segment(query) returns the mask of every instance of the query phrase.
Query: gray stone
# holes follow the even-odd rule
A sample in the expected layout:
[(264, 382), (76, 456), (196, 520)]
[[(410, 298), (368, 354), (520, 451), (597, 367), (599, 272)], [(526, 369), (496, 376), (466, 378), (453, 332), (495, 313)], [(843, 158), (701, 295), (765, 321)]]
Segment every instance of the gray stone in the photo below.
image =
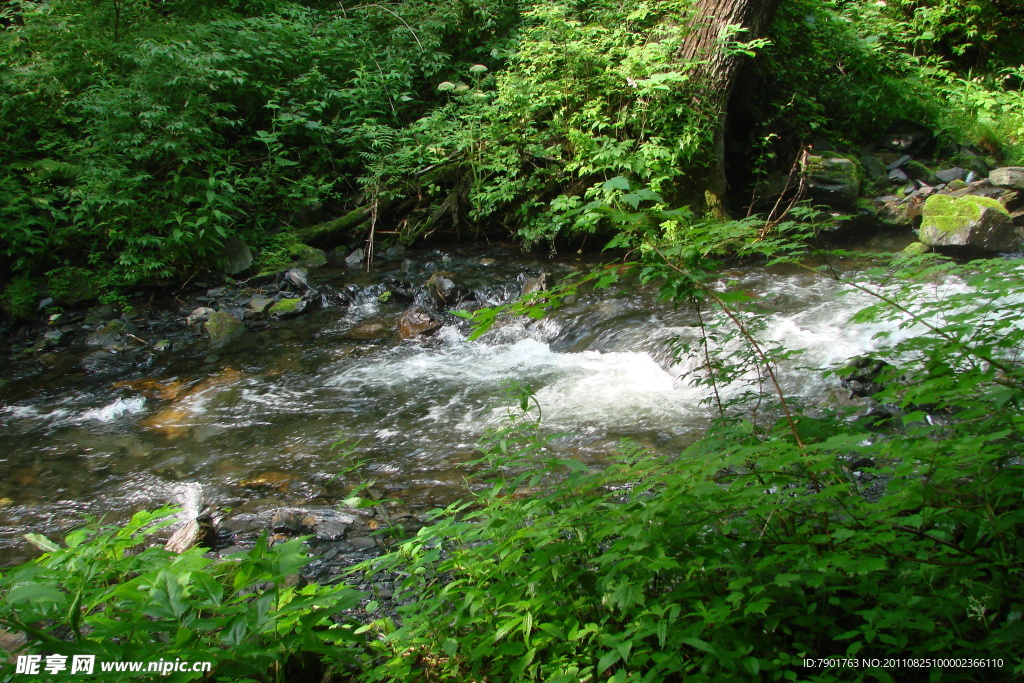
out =
[(364, 550), (376, 547), (376, 541), (371, 537), (366, 536), (351, 538), (348, 541), (353, 547), (359, 550)]
[(883, 162), (877, 157), (868, 155), (861, 157), (859, 161), (868, 179), (873, 182), (886, 178), (888, 170)]
[(224, 264), (224, 272), (229, 275), (233, 275), (244, 272), (250, 268), (253, 262), (253, 256), (247, 244), (241, 239), (236, 238), (227, 241), (223, 246), (222, 251), (221, 258)]
[(305, 270), (298, 268), (294, 268), (287, 271), (284, 276), (285, 281), (289, 284), (299, 289), (304, 291), (312, 289), (312, 288), (308, 280), (308, 274)]
[(903, 165), (902, 169), (908, 176), (913, 179), (929, 185), (937, 185), (940, 181), (932, 171), (932, 170), (925, 165), (916, 161), (910, 160)]
[(54, 305), (54, 299), (51, 297), (47, 297), (40, 301), (38, 305), (38, 310), (43, 310), (50, 306)]
[(385, 252), (385, 257), (390, 260), (399, 260), (404, 258), (406, 251), (406, 247), (399, 245), (388, 248)]
[(116, 345), (120, 342), (125, 330), (125, 322), (119, 319), (115, 319), (106, 323), (98, 330), (89, 334), (86, 339), (86, 345), (94, 347), (107, 347), (112, 345)]
[(956, 197), (940, 194), (929, 197), (924, 206), (919, 234), (920, 241), (930, 246), (969, 246), (995, 252), (1006, 252), (1015, 249), (1018, 237), (1009, 213), (996, 199), (971, 195)]
[(94, 308), (89, 311), (84, 320), (85, 323), (91, 325), (97, 325), (109, 320), (115, 316), (115, 309), (110, 305), (105, 304)]
[(315, 534), (318, 539), (331, 541), (343, 538), (348, 528), (348, 525), (336, 520), (324, 520), (317, 524), (315, 530)]
[(362, 264), (365, 257), (365, 253), (363, 249), (356, 249), (344, 260), (348, 268), (357, 268)]
[(240, 336), (245, 331), (245, 327), (244, 323), (232, 315), (226, 312), (220, 311), (211, 315), (205, 324), (205, 328), (210, 337), (211, 348), (221, 348)]
[(887, 171), (892, 171), (898, 169), (902, 167), (911, 160), (910, 155), (903, 155), (895, 161), (889, 164), (886, 168)]
[(888, 176), (889, 180), (895, 183), (904, 183), (909, 180), (909, 176), (905, 172), (900, 169), (895, 169), (890, 172)]
[(248, 305), (249, 309), (256, 313), (263, 313), (267, 307), (273, 304), (273, 299), (259, 295), (255, 295), (250, 301)]
[(940, 170), (935, 172), (935, 175), (940, 182), (947, 184), (956, 180), (962, 180), (967, 176), (967, 171), (959, 166)]
[(1002, 167), (991, 171), (988, 177), (991, 182), (995, 185), (1017, 189), (1024, 189), (1024, 167)]
[(216, 311), (212, 308), (208, 307), (200, 307), (195, 309), (187, 316), (186, 321), (189, 326), (207, 322)]

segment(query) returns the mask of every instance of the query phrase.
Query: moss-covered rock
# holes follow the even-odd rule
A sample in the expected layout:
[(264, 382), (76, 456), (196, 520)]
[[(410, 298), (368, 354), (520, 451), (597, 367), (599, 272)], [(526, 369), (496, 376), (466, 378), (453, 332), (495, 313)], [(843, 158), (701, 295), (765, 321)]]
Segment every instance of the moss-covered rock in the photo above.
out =
[(924, 254), (930, 252), (930, 247), (922, 242), (913, 242), (905, 247), (902, 251), (902, 253), (913, 256)]
[(902, 168), (909, 177), (931, 186), (937, 185), (941, 182), (932, 170), (927, 166), (917, 161), (911, 160), (905, 163)]
[(306, 269), (313, 269), (325, 266), (327, 263), (327, 258), (324, 251), (307, 245), (302, 245), (303, 249), (296, 257), (294, 263), (295, 267)]
[(924, 206), (919, 234), (920, 241), (929, 246), (969, 246), (995, 252), (1009, 251), (1015, 248), (1018, 237), (1008, 211), (994, 198), (969, 195), (955, 197), (940, 194), (929, 197)]
[(805, 162), (804, 169), (808, 189), (813, 199), (829, 205), (849, 206), (854, 204), (859, 195), (861, 182), (861, 164), (843, 156), (826, 156), (810, 155)]
[(205, 324), (205, 328), (210, 338), (212, 348), (219, 348), (224, 346), (241, 335), (245, 329), (244, 323), (225, 311), (218, 311), (211, 315)]
[(269, 308), (269, 314), (274, 317), (279, 318), (285, 318), (295, 316), (301, 314), (306, 308), (308, 304), (307, 300), (298, 298), (283, 298)]

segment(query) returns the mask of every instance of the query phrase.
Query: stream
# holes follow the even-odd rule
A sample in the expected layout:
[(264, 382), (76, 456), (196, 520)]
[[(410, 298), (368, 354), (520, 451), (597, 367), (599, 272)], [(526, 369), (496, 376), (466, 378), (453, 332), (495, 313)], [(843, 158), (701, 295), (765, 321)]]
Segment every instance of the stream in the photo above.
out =
[[(475, 445), (488, 428), (500, 426), (508, 403), (503, 391), (510, 379), (531, 387), (541, 405), (544, 428), (560, 435), (550, 444), (556, 453), (597, 464), (615, 457), (616, 446), (626, 437), (658, 453), (675, 453), (702, 433), (711, 414), (707, 389), (690, 381), (701, 359), (672, 353), (670, 344), (700, 339), (694, 312), (657, 300), (657, 289), (627, 278), (608, 291), (582, 290), (560, 309), (542, 320), (503, 320), (479, 340), (467, 341), (468, 325), (451, 321), (429, 337), (402, 341), (394, 331), (407, 303), (371, 295), (384, 274), (402, 272), (391, 262), (368, 274), (329, 268), (310, 274), (318, 282), (368, 293), (349, 306), (328, 307), (294, 318), (252, 327), (240, 341), (212, 355), (198, 333), (189, 344), (149, 365), (125, 361), (97, 369), (88, 354), (55, 372), (34, 371), (27, 360), (3, 369), (11, 390), (0, 407), (0, 565), (23, 561), (33, 553), (21, 536), (31, 531), (56, 536), (91, 516), (117, 523), (139, 510), (177, 501), (200, 485), (206, 499), (244, 514), (302, 504), (331, 506), (362, 480), (372, 479), (383, 495), (418, 513), (466, 496), (467, 462), (479, 457)], [(849, 325), (850, 315), (871, 302), (869, 297), (807, 271), (749, 268), (724, 273), (721, 287), (737, 287), (755, 296), (766, 310), (760, 337), (804, 352), (779, 370), (787, 392), (813, 400), (838, 383), (804, 367), (826, 368), (873, 349), (880, 325)], [(549, 281), (599, 262), (576, 256), (541, 257), (501, 248), (470, 248), (415, 254), (410, 278), (420, 282), (433, 272), (443, 272), (492, 304), (516, 296), (525, 279), (546, 272)], [(739, 380), (723, 389), (725, 396), (745, 389)]]

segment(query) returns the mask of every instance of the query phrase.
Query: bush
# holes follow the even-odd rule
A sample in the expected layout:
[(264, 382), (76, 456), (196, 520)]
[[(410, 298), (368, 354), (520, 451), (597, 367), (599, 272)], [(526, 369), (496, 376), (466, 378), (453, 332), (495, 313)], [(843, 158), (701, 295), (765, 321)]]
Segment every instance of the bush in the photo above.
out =
[[(39, 559), (0, 574), (0, 625), (28, 635), (26, 653), (95, 654), (97, 674), (101, 662), (184, 660), (190, 662), (213, 662), (209, 681), (265, 681), (320, 680), (326, 667), (355, 664), (361, 640), (342, 613), (358, 604), (360, 594), (344, 585), (299, 587), (294, 579), (309, 559), (301, 550), (302, 538), (271, 546), (263, 535), (252, 550), (217, 563), (202, 556), (204, 549), (194, 548), (179, 555), (149, 544), (152, 533), (172, 523), (173, 508), (164, 508), (151, 513), (138, 513), (123, 527), (91, 527), (69, 533), (63, 547), (41, 536), (30, 535), (28, 539), (47, 551)], [(137, 680), (138, 674), (106, 674), (105, 680)], [(201, 674), (175, 673), (168, 680), (198, 680)]]
[(19, 276), (12, 279), (4, 288), (3, 295), (0, 299), (0, 305), (6, 313), (14, 319), (27, 319), (33, 316), (36, 311), (36, 303), (39, 298), (34, 280), (26, 276)]

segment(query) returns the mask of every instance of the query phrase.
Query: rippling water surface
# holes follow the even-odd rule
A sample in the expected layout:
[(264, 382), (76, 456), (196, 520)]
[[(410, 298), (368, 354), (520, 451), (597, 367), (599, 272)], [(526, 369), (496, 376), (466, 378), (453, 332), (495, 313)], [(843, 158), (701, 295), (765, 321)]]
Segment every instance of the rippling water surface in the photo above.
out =
[[(693, 312), (656, 301), (656, 291), (628, 281), (616, 290), (581, 293), (569, 304), (541, 322), (505, 321), (479, 340), (467, 342), (465, 330), (451, 324), (425, 341), (400, 341), (392, 331), (404, 305), (374, 301), (346, 309), (323, 310), (250, 333), (248, 339), (212, 362), (201, 361), (207, 352), (198, 350), (143, 371), (126, 367), (121, 375), (97, 377), (76, 370), (51, 380), (21, 379), (16, 397), (0, 407), (0, 519), (0, 561), (15, 561), (25, 552), (20, 537), (29, 530), (54, 534), (90, 515), (118, 521), (138, 509), (181, 500), (199, 483), (209, 500), (245, 509), (334, 499), (356, 480), (333, 476), (343, 467), (332, 444), (355, 444), (353, 458), (367, 461), (362, 475), (376, 480), (382, 489), (415, 509), (449, 501), (465, 493), (466, 461), (474, 458), (477, 439), (504, 416), (502, 388), (509, 379), (531, 386), (542, 408), (544, 426), (553, 431), (571, 433), (553, 442), (560, 451), (595, 463), (613, 456), (616, 443), (627, 437), (666, 453), (682, 447), (707, 424), (706, 390), (689, 381), (700, 362), (670, 353), (671, 344), (699, 339)], [(756, 297), (765, 309), (759, 337), (805, 351), (794, 366), (780, 369), (786, 390), (809, 397), (827, 390), (827, 379), (797, 366), (824, 368), (873, 348), (881, 325), (851, 325), (849, 316), (869, 302), (867, 296), (806, 272), (770, 273), (755, 269), (730, 274), (733, 284)], [(470, 287), (508, 287), (520, 273), (547, 272), (555, 277), (587, 263), (488, 252), (499, 262), (482, 266), (479, 254), (457, 254), (442, 265)], [(373, 340), (357, 332), (369, 323), (381, 323), (385, 332)], [(328, 273), (329, 281), (339, 288), (347, 282), (345, 273)], [(736, 381), (724, 394), (742, 391), (744, 383)]]

